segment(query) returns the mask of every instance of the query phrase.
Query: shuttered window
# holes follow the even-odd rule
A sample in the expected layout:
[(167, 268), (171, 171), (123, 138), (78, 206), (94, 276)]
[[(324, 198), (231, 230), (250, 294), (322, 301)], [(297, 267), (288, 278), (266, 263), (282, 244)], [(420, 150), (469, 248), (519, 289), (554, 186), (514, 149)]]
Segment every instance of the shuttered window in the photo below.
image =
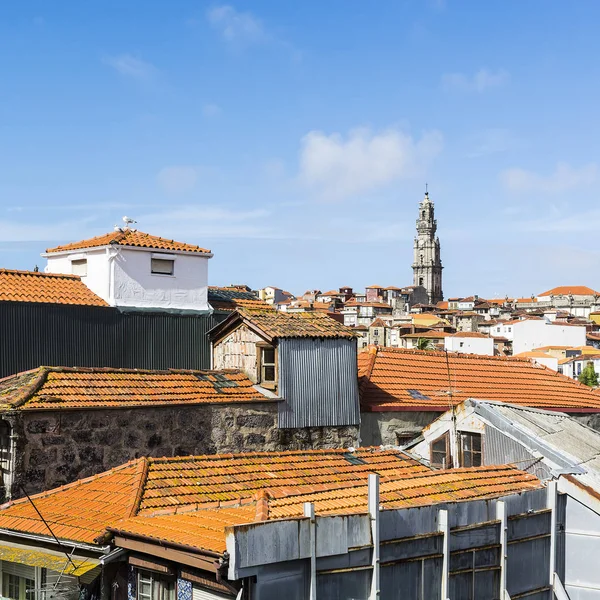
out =
[(192, 600), (231, 600), (231, 597), (214, 591), (203, 588), (196, 584), (194, 584), (192, 590)]
[(151, 260), (151, 271), (153, 274), (172, 275), (174, 274), (174, 260), (153, 258)]
[(87, 276), (87, 259), (78, 259), (76, 260), (72, 260), (71, 263), (72, 270), (72, 274), (77, 275), (82, 277)]
[(17, 563), (2, 561), (2, 597), (14, 600), (35, 600), (35, 568)]

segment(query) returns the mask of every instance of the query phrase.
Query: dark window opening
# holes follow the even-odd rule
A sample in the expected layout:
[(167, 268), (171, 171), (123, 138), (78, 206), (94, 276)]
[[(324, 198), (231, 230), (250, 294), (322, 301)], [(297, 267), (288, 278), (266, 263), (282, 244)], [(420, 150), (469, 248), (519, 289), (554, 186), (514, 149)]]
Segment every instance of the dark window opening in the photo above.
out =
[(482, 456), (482, 434), (466, 432), (461, 432), (460, 434), (462, 459), (461, 466), (466, 467), (475, 467), (483, 465)]
[(432, 442), (431, 447), (431, 455), (430, 462), (432, 467), (445, 469), (446, 468), (452, 468), (452, 461), (450, 449), (450, 437), (448, 431), (440, 437)]

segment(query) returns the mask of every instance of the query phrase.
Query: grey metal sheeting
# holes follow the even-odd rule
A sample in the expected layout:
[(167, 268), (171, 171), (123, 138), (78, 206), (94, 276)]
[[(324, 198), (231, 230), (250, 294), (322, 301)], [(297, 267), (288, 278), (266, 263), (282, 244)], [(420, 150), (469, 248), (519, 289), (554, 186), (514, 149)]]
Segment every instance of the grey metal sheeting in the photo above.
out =
[(280, 395), (285, 401), (279, 404), (279, 428), (298, 428), (316, 426), (332, 426), (357, 425), (360, 421), (356, 340), (340, 338), (280, 338), (278, 347)]

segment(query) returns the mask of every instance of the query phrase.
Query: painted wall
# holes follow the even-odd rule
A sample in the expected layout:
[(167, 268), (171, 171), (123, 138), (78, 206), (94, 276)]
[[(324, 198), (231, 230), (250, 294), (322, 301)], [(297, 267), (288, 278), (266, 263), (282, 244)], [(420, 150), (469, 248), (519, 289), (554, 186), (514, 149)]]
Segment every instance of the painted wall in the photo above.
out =
[(494, 342), (493, 338), (466, 337), (452, 336), (444, 338), (444, 346), (447, 351), (457, 352), (469, 354), (473, 354), (493, 356), (494, 354)]
[[(57, 273), (72, 273), (71, 260), (84, 258), (88, 260), (87, 275), (81, 279), (93, 291), (113, 306), (193, 310), (208, 310), (208, 257), (191, 253), (165, 253), (150, 249), (116, 248), (93, 249), (75, 253), (48, 254), (46, 271)], [(151, 259), (162, 256), (174, 259), (174, 275), (152, 274), (151, 269)]]
[(539, 347), (556, 345), (557, 346), (584, 346), (586, 343), (586, 330), (584, 326), (579, 326), (550, 324), (543, 320), (523, 320), (513, 324), (513, 354), (529, 351)]

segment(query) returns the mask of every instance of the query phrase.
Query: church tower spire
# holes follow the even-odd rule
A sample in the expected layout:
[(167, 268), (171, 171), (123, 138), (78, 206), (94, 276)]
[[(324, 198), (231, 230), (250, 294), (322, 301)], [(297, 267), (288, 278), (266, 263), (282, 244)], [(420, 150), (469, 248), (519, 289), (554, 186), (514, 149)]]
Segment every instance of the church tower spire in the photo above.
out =
[(442, 281), (442, 265), (440, 255), (440, 242), (436, 234), (437, 230), (437, 223), (434, 212), (434, 203), (430, 200), (426, 184), (426, 190), (424, 198), (419, 205), (419, 214), (416, 224), (416, 235), (414, 243), (413, 280), (414, 286), (425, 286), (431, 305), (443, 300)]

